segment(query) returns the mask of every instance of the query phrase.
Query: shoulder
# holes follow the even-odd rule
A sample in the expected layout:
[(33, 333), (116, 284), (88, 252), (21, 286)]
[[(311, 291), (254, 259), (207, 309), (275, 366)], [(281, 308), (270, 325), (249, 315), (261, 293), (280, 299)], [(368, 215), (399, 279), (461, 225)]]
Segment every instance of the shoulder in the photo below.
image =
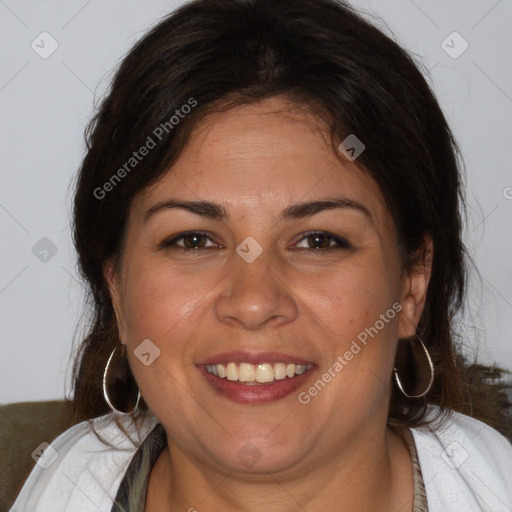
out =
[[(495, 430), (478, 420), (452, 411), (449, 416), (442, 422), (437, 421), (428, 426), (411, 429), (415, 440), (420, 465), (423, 475), (429, 508), (432, 512), (441, 511), (507, 511), (512, 510), (512, 446), (508, 440)], [(439, 410), (433, 406), (430, 414), (434, 414)]]
[(130, 461), (140, 444), (157, 423), (156, 418), (149, 414), (141, 419), (138, 430), (130, 416), (119, 418), (121, 428), (117, 425), (113, 413), (73, 426), (58, 437), (47, 447), (27, 479), (10, 511), (23, 512), (29, 510), (35, 512), (57, 512), (71, 510), (96, 510), (110, 512), (118, 488)]

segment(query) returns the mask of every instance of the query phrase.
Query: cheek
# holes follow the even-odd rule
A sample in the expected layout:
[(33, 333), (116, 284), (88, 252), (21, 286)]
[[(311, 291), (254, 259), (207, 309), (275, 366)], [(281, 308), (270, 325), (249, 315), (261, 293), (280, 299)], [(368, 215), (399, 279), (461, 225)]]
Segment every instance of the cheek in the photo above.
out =
[(328, 340), (323, 345), (323, 350), (326, 355), (318, 378), (328, 385), (320, 383), (304, 391), (309, 397), (322, 396), (318, 400), (328, 409), (335, 423), (345, 424), (347, 414), (363, 417), (381, 405), (383, 400), (388, 394), (397, 336), (397, 306), (395, 288), (391, 286), (387, 276), (377, 268), (373, 270), (367, 267), (364, 272), (352, 271), (318, 281), (316, 288), (310, 288), (308, 297), (310, 306), (321, 323)]
[(384, 271), (384, 267), (376, 262), (372, 265), (354, 265), (343, 267), (340, 271), (327, 273), (318, 278), (306, 280), (298, 289), (302, 291), (301, 296), (309, 309), (324, 325), (328, 326), (333, 334), (343, 334), (343, 338), (354, 336), (376, 322), (381, 314), (386, 312), (397, 298), (396, 289), (396, 283)]
[[(165, 403), (166, 413), (172, 416), (185, 409), (182, 390), (188, 387), (188, 377), (190, 369), (187, 365), (191, 339), (200, 327), (205, 308), (204, 301), (205, 291), (208, 285), (204, 279), (171, 271), (168, 267), (152, 265), (148, 263), (127, 265), (123, 297), (124, 301), (124, 317), (127, 335), (126, 343), (130, 348), (130, 365), (141, 392), (150, 408), (159, 412)], [(137, 349), (146, 338), (150, 340), (158, 349), (149, 348), (153, 360), (153, 349), (158, 354), (149, 365), (142, 364), (137, 358)]]
[(208, 280), (203, 276), (199, 278), (189, 274), (181, 274), (171, 270), (163, 265), (157, 266), (146, 264), (127, 269), (123, 299), (124, 303), (125, 323), (130, 338), (148, 338), (162, 341), (173, 331), (180, 331), (185, 327), (192, 328), (193, 322), (182, 322), (201, 311), (204, 300), (205, 292), (208, 288)]
[[(374, 261), (372, 265), (346, 267), (342, 272), (333, 273), (315, 281), (314, 286), (309, 286), (307, 295), (309, 308), (313, 311), (329, 341), (322, 346), (326, 356), (320, 376), (325, 375), (325, 381), (333, 382), (327, 386), (323, 396), (325, 403), (339, 404), (339, 397), (343, 396), (344, 403), (349, 408), (359, 406), (361, 399), (370, 407), (379, 403), (383, 396), (388, 393), (390, 372), (393, 364), (397, 335), (397, 287), (396, 278), (386, 271), (384, 264)], [(346, 413), (346, 408), (336, 405), (332, 413), (336, 415)]]

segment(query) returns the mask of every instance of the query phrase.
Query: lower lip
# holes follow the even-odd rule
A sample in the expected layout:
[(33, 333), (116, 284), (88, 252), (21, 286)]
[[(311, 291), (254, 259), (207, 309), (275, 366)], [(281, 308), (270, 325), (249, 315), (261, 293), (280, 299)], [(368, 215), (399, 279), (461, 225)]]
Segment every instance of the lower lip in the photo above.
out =
[(233, 401), (241, 403), (264, 403), (278, 400), (285, 397), (298, 389), (310, 375), (312, 367), (304, 373), (291, 378), (287, 378), (280, 380), (275, 380), (271, 383), (250, 385), (244, 384), (237, 381), (230, 381), (226, 378), (219, 378), (208, 372), (204, 366), (199, 367), (199, 369), (205, 377), (208, 382), (217, 393)]

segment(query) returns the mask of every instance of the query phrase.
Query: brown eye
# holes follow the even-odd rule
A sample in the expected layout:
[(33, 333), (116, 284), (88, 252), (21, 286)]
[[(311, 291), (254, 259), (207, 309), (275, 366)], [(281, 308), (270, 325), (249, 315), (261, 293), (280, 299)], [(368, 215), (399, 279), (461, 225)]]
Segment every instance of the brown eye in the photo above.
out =
[(161, 243), (161, 248), (174, 248), (182, 250), (191, 250), (208, 249), (213, 247), (217, 244), (210, 245), (206, 245), (207, 241), (211, 239), (205, 233), (199, 232), (185, 232)]
[(204, 244), (207, 237), (203, 234), (191, 234), (183, 236), (182, 238), (184, 242), (184, 246), (187, 248), (195, 248), (204, 247)]
[(333, 249), (351, 249), (352, 247), (348, 241), (342, 238), (323, 232), (315, 232), (307, 234), (296, 247), (300, 247), (300, 243), (307, 240), (307, 247), (301, 246), (306, 250), (316, 252), (325, 251)]
[(307, 237), (310, 247), (313, 248), (323, 249), (329, 247), (331, 242), (331, 237), (328, 236), (324, 234), (313, 234), (315, 235), (310, 235)]

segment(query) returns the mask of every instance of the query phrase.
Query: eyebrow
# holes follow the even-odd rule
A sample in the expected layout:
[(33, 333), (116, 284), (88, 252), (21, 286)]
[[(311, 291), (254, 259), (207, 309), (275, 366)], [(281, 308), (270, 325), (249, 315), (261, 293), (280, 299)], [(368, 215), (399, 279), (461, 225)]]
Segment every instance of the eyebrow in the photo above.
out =
[[(373, 222), (373, 218), (370, 212), (365, 206), (358, 202), (347, 198), (336, 198), (295, 204), (288, 206), (281, 214), (279, 221), (287, 221), (309, 217), (326, 210), (339, 209), (349, 209), (358, 211), (366, 216), (369, 220)], [(179, 208), (186, 210), (199, 216), (218, 221), (225, 221), (229, 219), (229, 215), (224, 206), (217, 203), (206, 201), (191, 201), (171, 199), (157, 203), (145, 213), (144, 223), (156, 213), (163, 210)]]

